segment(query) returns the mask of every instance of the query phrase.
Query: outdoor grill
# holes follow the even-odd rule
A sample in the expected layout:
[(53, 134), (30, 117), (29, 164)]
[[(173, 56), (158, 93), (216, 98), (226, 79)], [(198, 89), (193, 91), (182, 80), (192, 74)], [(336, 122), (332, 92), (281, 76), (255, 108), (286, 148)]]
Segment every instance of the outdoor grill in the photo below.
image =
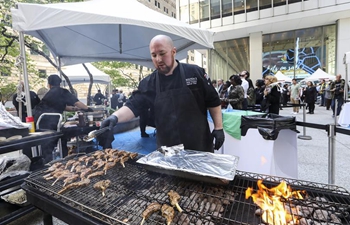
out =
[[(270, 187), (276, 186), (283, 180), (287, 182), (293, 190), (303, 190), (307, 192), (308, 197), (303, 200), (293, 200), (284, 203), (297, 205), (306, 212), (299, 224), (350, 224), (350, 195), (345, 189), (335, 186), (292, 179), (288, 179), (238, 171), (234, 180), (227, 185), (220, 185), (190, 180), (149, 171), (133, 160), (129, 160), (124, 167), (118, 165), (108, 171), (106, 175), (92, 178), (89, 186), (74, 189), (61, 194), (56, 193), (63, 187), (61, 182), (51, 187), (52, 181), (48, 181), (43, 178), (44, 170), (39, 171), (28, 177), (23, 187), (27, 192), (29, 201), (40, 208), (52, 212), (49, 208), (56, 204), (61, 204), (55, 211), (63, 211), (76, 210), (74, 215), (78, 218), (91, 218), (95, 224), (140, 224), (142, 217), (142, 213), (148, 205), (154, 202), (170, 204), (167, 194), (172, 189), (181, 195), (180, 205), (184, 211), (181, 213), (175, 210), (175, 217), (172, 224), (192, 224), (196, 225), (203, 224), (207, 225), (228, 224), (264, 224), (260, 216), (255, 215), (258, 206), (254, 204), (251, 198), (245, 200), (245, 192), (248, 187), (257, 188), (257, 180), (262, 179), (265, 186)], [(106, 191), (106, 197), (102, 196), (101, 192), (94, 189), (92, 184), (105, 179), (112, 180), (112, 185)], [(155, 213), (146, 220), (145, 224), (166, 224), (165, 218), (159, 213)], [(41, 196), (41, 202), (35, 202), (32, 196)], [(87, 220), (82, 224), (88, 224)]]

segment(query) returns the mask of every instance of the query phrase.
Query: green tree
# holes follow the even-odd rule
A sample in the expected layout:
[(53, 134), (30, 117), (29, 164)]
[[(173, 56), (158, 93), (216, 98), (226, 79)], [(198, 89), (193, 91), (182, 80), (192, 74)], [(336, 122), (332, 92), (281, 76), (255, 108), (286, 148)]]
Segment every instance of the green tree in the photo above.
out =
[(111, 80), (111, 85), (114, 87), (120, 86), (136, 88), (138, 85), (139, 81), (135, 80), (131, 75), (126, 72), (126, 70), (135, 66), (134, 64), (126, 62), (122, 62), (114, 61), (109, 62), (103, 61), (104, 62), (99, 62), (93, 63), (93, 65), (104, 72), (110, 76)]

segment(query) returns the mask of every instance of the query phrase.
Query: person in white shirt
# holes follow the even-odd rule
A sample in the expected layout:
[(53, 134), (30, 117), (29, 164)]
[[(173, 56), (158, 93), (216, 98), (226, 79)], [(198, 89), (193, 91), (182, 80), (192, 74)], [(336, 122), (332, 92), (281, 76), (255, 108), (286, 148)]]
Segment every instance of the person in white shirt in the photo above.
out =
[(240, 77), (242, 81), (241, 87), (242, 85), (244, 92), (244, 99), (242, 104), (242, 108), (243, 110), (247, 110), (248, 104), (247, 98), (247, 94), (249, 86), (249, 84), (247, 80), (245, 79), (249, 78), (249, 72), (247, 71), (243, 71), (240, 73)]

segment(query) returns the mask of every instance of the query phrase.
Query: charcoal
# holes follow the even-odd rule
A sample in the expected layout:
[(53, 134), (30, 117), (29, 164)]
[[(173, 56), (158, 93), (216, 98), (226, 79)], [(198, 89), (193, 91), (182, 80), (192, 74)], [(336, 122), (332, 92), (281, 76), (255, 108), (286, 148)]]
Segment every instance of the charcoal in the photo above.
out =
[(256, 217), (257, 216), (261, 216), (262, 215), (264, 211), (260, 208), (258, 208), (255, 212)]
[(322, 210), (318, 209), (319, 210), (315, 210), (315, 212), (313, 214), (313, 218), (321, 221), (328, 221), (328, 212), (326, 210)]
[(337, 215), (331, 214), (330, 216), (331, 222), (337, 223), (341, 223), (342, 222), (341, 219), (336, 216)]

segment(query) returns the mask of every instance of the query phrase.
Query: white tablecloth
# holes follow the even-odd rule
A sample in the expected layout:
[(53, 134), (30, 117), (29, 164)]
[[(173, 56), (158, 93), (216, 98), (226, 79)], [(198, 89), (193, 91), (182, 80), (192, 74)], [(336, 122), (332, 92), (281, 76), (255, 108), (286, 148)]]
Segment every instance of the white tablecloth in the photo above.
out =
[(350, 102), (345, 104), (344, 104), (342, 109), (340, 115), (339, 114), (338, 124), (343, 127), (349, 127), (350, 125)]

